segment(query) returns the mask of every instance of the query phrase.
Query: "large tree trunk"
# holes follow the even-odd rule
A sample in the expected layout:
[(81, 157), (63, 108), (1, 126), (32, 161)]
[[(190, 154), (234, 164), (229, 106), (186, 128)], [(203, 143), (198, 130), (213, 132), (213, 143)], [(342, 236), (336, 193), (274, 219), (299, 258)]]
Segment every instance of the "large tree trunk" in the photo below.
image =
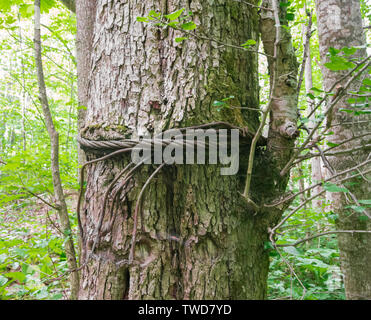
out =
[[(103, 236), (92, 259), (82, 273), (80, 299), (144, 299), (148, 298), (175, 299), (261, 299), (266, 297), (266, 280), (268, 269), (268, 256), (263, 244), (267, 239), (267, 227), (261, 220), (248, 212), (245, 201), (238, 192), (243, 188), (239, 176), (220, 176), (220, 168), (210, 165), (165, 167), (147, 188), (142, 205), (133, 265), (127, 265), (132, 234), (134, 210), (139, 191), (152, 171), (152, 166), (144, 167), (127, 187), (113, 213), (115, 218), (112, 231), (107, 228), (109, 217), (107, 213), (102, 226)], [(211, 37), (238, 44), (257, 36), (258, 17), (255, 10), (243, 9), (235, 1), (217, 1), (212, 5), (203, 1), (177, 1), (162, 1), (161, 4), (139, 1), (97, 1), (90, 74), (88, 106), (84, 132), (87, 139), (111, 139), (126, 136), (135, 131), (141, 134), (156, 132), (171, 128), (222, 120), (241, 126), (257, 127), (258, 112), (243, 112), (239, 109), (218, 110), (212, 106), (214, 100), (234, 95), (234, 106), (258, 107), (257, 59), (255, 55), (231, 49), (221, 49), (209, 41), (190, 39), (178, 45), (174, 41), (174, 31), (159, 31), (136, 21), (136, 17), (146, 15), (152, 9), (170, 13), (183, 7), (193, 12), (193, 20), (200, 26), (199, 30)], [(104, 194), (113, 178), (129, 159), (117, 158), (88, 167), (87, 187), (82, 215), (84, 235), (83, 244), (83, 257), (87, 259), (95, 239), (94, 231), (102, 211)], [(77, 19), (84, 9), (77, 4)], [(155, 104), (159, 104), (160, 109), (151, 108)]]
[[(121, 191), (117, 204), (109, 192), (107, 208), (100, 228), (99, 222), (103, 212), (105, 194), (118, 174), (130, 160), (127, 155), (88, 165), (85, 201), (81, 215), (83, 236), (82, 241), (82, 278), (80, 292), (80, 299), (264, 299), (267, 292), (266, 284), (269, 262), (268, 251), (264, 249), (268, 236), (268, 227), (277, 220), (282, 212), (278, 209), (260, 210), (257, 214), (242, 195), (249, 147), (245, 145), (241, 153), (239, 174), (232, 176), (221, 176), (219, 165), (189, 165), (165, 166), (151, 182), (145, 192), (140, 210), (137, 236), (133, 237), (136, 202), (147, 179), (154, 171), (154, 166), (145, 165)], [(76, 2), (79, 38), (84, 39), (94, 32), (91, 48), (91, 57), (81, 59), (87, 64), (79, 66), (79, 76), (87, 75), (90, 81), (80, 81), (80, 90), (87, 94), (87, 112), (81, 136), (91, 140), (110, 140), (130, 137), (134, 132), (141, 135), (158, 133), (167, 129), (220, 121), (226, 121), (254, 132), (259, 125), (258, 112), (249, 108), (259, 108), (258, 101), (257, 58), (255, 53), (220, 46), (220, 41), (238, 46), (249, 39), (257, 39), (259, 21), (256, 9), (232, 0), (208, 2), (204, 1), (166, 0), (159, 2), (133, 0), (129, 1), (96, 1), (96, 7), (87, 17), (82, 0)], [(279, 160), (274, 160), (263, 150), (257, 149), (249, 198), (259, 205), (271, 201), (286, 189), (287, 177), (280, 177), (279, 173), (291, 154), (292, 140), (281, 127), (283, 115), (296, 123), (295, 98), (283, 106), (291, 110), (282, 110), (274, 103), (272, 108), (271, 143), (268, 147)], [(199, 38), (192, 37), (181, 43), (175, 43), (174, 38), (182, 35), (179, 31), (159, 29), (137, 22), (136, 17), (147, 15), (151, 9), (169, 13), (182, 8), (192, 11)], [(287, 79), (287, 67), (296, 66), (282, 57), (276, 67), (276, 79)], [(233, 95), (233, 108), (216, 109), (213, 102)], [(285, 99), (295, 86), (289, 81), (283, 81), (281, 91), (274, 89), (275, 95), (282, 93)], [(281, 46), (284, 55), (293, 48), (287, 41), (282, 41)], [(113, 192), (119, 191), (122, 179), (113, 184)], [(99, 156), (87, 150), (88, 161)], [(99, 229), (101, 239), (95, 247), (96, 234)], [(131, 243), (134, 238), (136, 246), (133, 257)], [(274, 141), (284, 148), (273, 149)], [(264, 26), (273, 17), (264, 17)], [(207, 37), (218, 39), (218, 43), (207, 40)], [(93, 21), (92, 27), (86, 26)]]
[[(327, 53), (331, 47), (338, 49), (345, 47), (361, 46), (365, 44), (359, 0), (316, 0), (321, 59), (324, 64), (329, 60)], [(369, 234), (358, 233), (353, 235), (345, 234), (339, 234), (338, 238), (341, 257), (341, 264), (345, 277), (346, 298), (351, 299), (371, 299), (371, 238)], [(335, 107), (328, 120), (334, 134), (328, 137), (330, 142), (339, 143), (347, 139), (365, 134), (371, 131), (370, 123), (371, 118), (368, 114), (358, 118), (341, 111), (340, 108), (351, 108), (347, 101), (350, 97), (347, 96)], [(337, 228), (341, 230), (371, 230), (371, 221), (348, 208), (349, 204), (343, 193), (331, 193), (332, 210), (340, 215), (337, 221)], [(329, 159), (332, 166), (338, 172), (350, 168), (363, 161), (367, 158), (369, 152), (365, 150), (353, 154), (334, 157)], [(370, 199), (370, 182), (363, 178), (355, 180), (357, 184), (349, 188), (358, 200)], [(326, 91), (345, 74), (339, 72), (333, 72), (323, 67), (324, 86)], [(356, 139), (338, 148), (348, 149), (366, 143), (370, 143), (369, 135), (360, 139)], [(366, 53), (365, 49), (359, 49), (355, 56), (359, 58), (365, 57)], [(361, 83), (357, 80), (350, 90), (357, 90)]]

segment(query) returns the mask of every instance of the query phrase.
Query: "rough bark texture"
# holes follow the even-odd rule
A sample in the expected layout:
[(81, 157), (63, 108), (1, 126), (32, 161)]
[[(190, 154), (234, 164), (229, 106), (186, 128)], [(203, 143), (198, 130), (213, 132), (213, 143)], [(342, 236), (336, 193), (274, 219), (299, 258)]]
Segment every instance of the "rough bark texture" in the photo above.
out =
[[(281, 26), (277, 49), (277, 56), (274, 64), (272, 58), (268, 58), (271, 88), (273, 91), (273, 96), (271, 109), (267, 150), (269, 155), (269, 160), (273, 171), (269, 176), (271, 186), (268, 190), (273, 191), (273, 198), (285, 192), (289, 176), (287, 173), (284, 177), (280, 176), (280, 171), (285, 165), (292, 155), (295, 139), (298, 135), (297, 126), (297, 93), (296, 95), (298, 65), (295, 53), (292, 44), (290, 31)], [(265, 51), (269, 56), (274, 56), (274, 50), (276, 38), (276, 24), (273, 13), (264, 9), (261, 15), (261, 36)], [(280, 9), (280, 20), (283, 25), (287, 24), (286, 17), (286, 10)], [(269, 8), (273, 8), (272, 0), (264, 0), (261, 5)], [(262, 190), (262, 195), (267, 193)], [(275, 75), (275, 81), (271, 78)], [(275, 67), (275, 72), (271, 69)]]
[[(323, 63), (328, 62), (327, 54), (330, 47), (338, 48), (358, 46), (365, 44), (362, 25), (359, 0), (316, 0), (321, 59)], [(345, 279), (346, 298), (351, 299), (371, 299), (371, 237), (367, 234), (340, 234), (338, 238), (341, 257), (341, 264)], [(338, 143), (345, 140), (371, 131), (370, 123), (371, 117), (367, 115), (357, 117), (341, 112), (340, 108), (352, 107), (347, 104), (348, 96), (335, 108), (330, 116), (331, 130), (335, 133), (328, 138), (332, 143)], [(370, 230), (371, 224), (369, 219), (360, 218), (359, 214), (346, 208), (349, 204), (343, 194), (331, 193), (332, 210), (338, 213), (337, 228), (343, 230)], [(350, 155), (330, 158), (331, 165), (337, 172), (354, 166), (364, 160), (369, 155), (365, 150)], [(370, 182), (364, 179), (357, 179), (357, 184), (350, 189), (359, 200), (370, 198)], [(341, 78), (342, 72), (333, 72), (323, 67), (324, 86), (327, 91), (335, 81)], [(347, 149), (366, 143), (370, 143), (369, 135), (361, 139), (355, 140), (342, 146), (342, 148)], [(357, 52), (356, 57), (364, 57), (366, 53), (363, 49)], [(351, 90), (356, 90), (360, 86), (360, 82), (356, 81)]]
[[(245, 200), (238, 194), (244, 184), (240, 176), (220, 176), (218, 166), (165, 166), (147, 189), (142, 203), (135, 254), (133, 265), (127, 265), (133, 226), (133, 213), (138, 193), (153, 169), (151, 165), (143, 168), (122, 194), (119, 204), (115, 204), (113, 230), (108, 229), (109, 214), (105, 216), (102, 228), (103, 236), (94, 256), (82, 272), (80, 299), (261, 299), (266, 297), (266, 280), (268, 269), (268, 252), (263, 248), (267, 237), (267, 222), (247, 210)], [(239, 109), (228, 109), (218, 112), (212, 101), (235, 95), (233, 106), (258, 107), (257, 55), (227, 48), (219, 49), (215, 43), (190, 39), (178, 45), (174, 41), (179, 32), (155, 29), (136, 21), (136, 16), (145, 16), (152, 9), (167, 13), (183, 7), (191, 11), (199, 32), (223, 41), (239, 45), (248, 39), (257, 39), (258, 18), (255, 9), (243, 8), (235, 1), (129, 1), (97, 1), (89, 80), (86, 84), (88, 91), (88, 109), (83, 132), (85, 137), (93, 139), (109, 139), (129, 136), (134, 131), (143, 134), (157, 132), (170, 128), (223, 120), (254, 130), (258, 123), (258, 113)], [(89, 166), (84, 208), (82, 216), (84, 234), (83, 245), (83, 258), (87, 257), (95, 240), (94, 230), (102, 212), (103, 198), (108, 185), (127, 162), (128, 158), (120, 158)], [(77, 0), (77, 19), (83, 13)], [(241, 162), (241, 173), (245, 169)], [(90, 160), (95, 156), (88, 154)]]

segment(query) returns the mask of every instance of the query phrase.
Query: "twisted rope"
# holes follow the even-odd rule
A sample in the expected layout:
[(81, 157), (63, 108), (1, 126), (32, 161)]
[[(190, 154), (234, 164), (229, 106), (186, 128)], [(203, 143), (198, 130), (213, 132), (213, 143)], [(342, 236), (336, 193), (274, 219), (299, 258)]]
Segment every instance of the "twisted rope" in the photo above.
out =
[[(145, 144), (149, 147), (156, 143), (160, 143), (165, 146), (176, 141), (169, 139), (159, 139), (159, 136), (156, 136), (152, 139), (143, 139), (139, 141), (131, 139), (115, 140), (90, 140), (78, 135), (77, 140), (83, 149), (87, 149), (91, 152), (98, 151), (112, 151), (109, 154), (97, 159), (88, 162), (83, 165), (81, 169), (80, 184), (80, 191), (77, 206), (77, 216), (82, 240), (84, 236), (81, 222), (80, 211), (81, 204), (84, 190), (83, 186), (84, 180), (84, 172), (87, 166), (102, 161), (107, 160), (115, 156), (129, 152), (135, 149), (138, 143)], [(96, 237), (93, 244), (92, 249), (87, 259), (82, 267), (88, 263), (99, 243), (100, 232), (105, 213), (105, 208), (107, 204), (108, 197), (114, 186), (118, 181), (127, 171), (132, 164), (132, 163), (125, 167), (113, 181), (105, 193), (103, 207), (95, 232)], [(152, 174), (147, 180), (142, 188), (136, 204), (134, 218), (134, 223), (132, 235), (131, 247), (129, 255), (129, 264), (134, 263), (134, 257), (139, 208), (141, 199), (146, 188), (150, 182), (166, 163), (162, 163)], [(238, 129), (241, 136), (251, 141), (254, 137), (255, 133), (249, 132), (247, 128), (241, 128), (226, 122), (214, 122), (190, 127), (180, 128), (178, 130), (183, 133), (183, 136), (187, 136), (186, 130), (219, 127), (226, 127), (230, 129)], [(132, 177), (134, 173), (143, 163), (143, 161), (129, 171), (124, 178), (124, 180), (115, 194), (114, 194), (112, 206), (110, 210), (110, 228), (112, 228), (114, 219), (112, 218), (114, 202), (122, 188), (127, 184)], [(265, 145), (265, 138), (261, 137), (258, 142), (259, 145)], [(200, 144), (200, 142), (188, 142), (195, 144)], [(205, 146), (210, 145), (204, 142)]]
[[(81, 136), (78, 136), (77, 139), (78, 142), (83, 149), (89, 149), (90, 151), (97, 150), (118, 150), (126, 148), (134, 148), (138, 144), (138, 140), (131, 139), (115, 140), (93, 140), (87, 139)], [(215, 122), (193, 126), (176, 129), (182, 132), (192, 129), (199, 129), (217, 127), (226, 127), (229, 129), (236, 129), (240, 131), (240, 136), (249, 140), (253, 139), (255, 134), (249, 131), (246, 127), (242, 128), (229, 123), (220, 121), (221, 122)], [(170, 139), (159, 140), (159, 136), (156, 136), (152, 139), (145, 139), (141, 140), (142, 143), (145, 142), (149, 145), (153, 144), (156, 142), (160, 142), (165, 146), (174, 141)], [(265, 138), (262, 137), (257, 144), (261, 145), (265, 144)], [(183, 133), (185, 136), (187, 135)]]

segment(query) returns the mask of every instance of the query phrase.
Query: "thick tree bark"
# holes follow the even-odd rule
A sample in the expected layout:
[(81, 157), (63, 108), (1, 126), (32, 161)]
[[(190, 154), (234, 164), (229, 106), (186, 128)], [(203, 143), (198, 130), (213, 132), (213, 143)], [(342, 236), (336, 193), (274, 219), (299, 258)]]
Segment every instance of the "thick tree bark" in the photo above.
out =
[[(361, 46), (365, 44), (359, 0), (349, 0), (345, 1), (337, 0), (316, 0), (321, 59), (323, 63), (330, 61), (327, 54), (331, 47), (338, 49), (345, 47)], [(371, 237), (367, 234), (339, 234), (338, 238), (341, 257), (341, 264), (345, 279), (346, 298), (351, 299), (371, 299), (371, 242)], [(341, 108), (351, 108), (347, 101), (350, 97), (347, 96), (335, 107), (328, 120), (328, 125), (331, 125), (331, 130), (335, 133), (328, 138), (330, 142), (339, 143), (347, 139), (365, 134), (371, 131), (370, 121), (371, 117), (367, 115), (356, 117), (340, 111)], [(337, 228), (341, 230), (371, 230), (371, 223), (369, 219), (360, 218), (359, 214), (347, 208), (350, 204), (342, 193), (331, 193), (332, 210), (340, 215), (337, 221)], [(365, 160), (369, 153), (365, 150), (350, 154), (329, 158), (332, 167), (339, 172), (345, 169), (350, 168)], [(369, 181), (364, 178), (355, 180), (357, 184), (348, 188), (359, 200), (369, 199), (371, 190)], [(340, 72), (333, 72), (323, 67), (324, 86), (327, 91), (338, 80), (344, 75)], [(339, 148), (347, 149), (370, 142), (370, 135), (354, 140)], [(354, 58), (365, 58), (366, 53), (365, 49), (359, 49)], [(360, 84), (357, 80), (351, 89), (356, 91)]]
[[(243, 199), (238, 192), (240, 187), (239, 176), (221, 177), (217, 166), (178, 166), (164, 168), (148, 187), (142, 204), (134, 259), (137, 263), (130, 265), (119, 262), (128, 259), (133, 225), (133, 214), (138, 192), (153, 169), (147, 166), (137, 175), (114, 210), (115, 220), (112, 231), (106, 229), (109, 221), (104, 220), (102, 229), (104, 237), (96, 251), (96, 255), (83, 270), (80, 299), (144, 299), (148, 298), (181, 299), (264, 298), (266, 294), (266, 279), (268, 268), (268, 256), (263, 246), (268, 234), (259, 219), (248, 213)], [(194, 21), (200, 26), (200, 30), (209, 36), (228, 41), (232, 39), (238, 44), (257, 36), (257, 17), (253, 10), (241, 10), (240, 5), (232, 1), (221, 1), (212, 5), (199, 1), (192, 1), (190, 7), (187, 1), (163, 1), (158, 7), (150, 2), (134, 1), (109, 1), (104, 3), (97, 1), (88, 105), (84, 131), (87, 137), (111, 139), (136, 131), (141, 134), (156, 132), (170, 128), (223, 120), (242, 126), (249, 124), (253, 129), (257, 124), (257, 113), (243, 112), (239, 109), (217, 111), (212, 105), (214, 100), (234, 95), (236, 106), (258, 107), (257, 89), (256, 56), (227, 49), (221, 50), (213, 42), (190, 39), (180, 45), (174, 42), (175, 32), (155, 30), (136, 21), (136, 17), (145, 15), (152, 9), (170, 13), (183, 7), (193, 12)], [(82, 214), (84, 231), (83, 252), (85, 259), (91, 250), (95, 237), (93, 233), (101, 213), (104, 194), (114, 175), (123, 168), (124, 159), (115, 159), (89, 167), (84, 210)], [(151, 108), (152, 101), (160, 104), (160, 110)]]
[[(267, 292), (266, 284), (269, 262), (268, 251), (263, 248), (268, 238), (268, 228), (272, 222), (271, 214), (276, 221), (282, 211), (270, 210), (254, 214), (240, 194), (243, 190), (247, 148), (241, 156), (240, 173), (234, 176), (220, 176), (220, 167), (212, 165), (165, 166), (147, 187), (140, 209), (138, 231), (133, 264), (129, 261), (136, 203), (140, 190), (155, 168), (150, 165), (143, 167), (123, 189), (117, 203), (109, 196), (101, 230), (101, 238), (92, 256), (98, 223), (103, 211), (104, 196), (110, 184), (129, 161), (129, 157), (120, 157), (88, 165), (85, 201), (81, 216), (83, 231), (82, 262), (86, 264), (83, 271), (79, 299), (264, 299)], [(95, 9), (86, 18), (83, 6), (77, 0), (77, 17), (95, 24), (90, 27), (80, 20), (80, 37), (89, 36), (94, 29), (94, 37), (91, 44), (91, 66), (82, 73), (90, 78), (82, 86), (87, 95), (87, 112), (81, 136), (93, 140), (109, 140), (130, 137), (133, 132), (141, 135), (157, 133), (173, 127), (183, 127), (222, 120), (255, 131), (258, 126), (258, 112), (237, 108), (223, 109), (219, 112), (212, 102), (234, 95), (233, 106), (238, 107), (258, 108), (257, 55), (227, 47), (220, 48), (218, 43), (191, 37), (178, 45), (173, 38), (183, 35), (178, 31), (157, 29), (136, 21), (136, 17), (147, 15), (151, 9), (167, 13), (183, 8), (192, 11), (195, 23), (199, 26), (196, 32), (237, 46), (249, 39), (258, 39), (258, 19), (257, 10), (232, 0), (208, 2), (204, 1), (166, 0), (159, 2), (133, 0), (129, 1), (97, 1)], [(275, 197), (284, 190), (287, 177), (279, 178), (279, 172), (288, 159), (287, 144), (292, 145), (291, 137), (280, 138), (286, 154), (275, 163), (262, 149), (257, 152), (250, 196), (258, 204)], [(267, 163), (281, 166), (274, 169), (275, 178), (268, 177), (273, 170), (267, 169)], [(278, 121), (273, 121), (278, 133), (282, 128)], [(121, 180), (112, 189), (119, 192)], [(89, 161), (97, 157), (87, 151)], [(289, 117), (296, 123), (296, 112)], [(279, 71), (286, 71), (285, 67), (280, 64)], [(111, 218), (109, 211), (111, 204), (113, 209)]]

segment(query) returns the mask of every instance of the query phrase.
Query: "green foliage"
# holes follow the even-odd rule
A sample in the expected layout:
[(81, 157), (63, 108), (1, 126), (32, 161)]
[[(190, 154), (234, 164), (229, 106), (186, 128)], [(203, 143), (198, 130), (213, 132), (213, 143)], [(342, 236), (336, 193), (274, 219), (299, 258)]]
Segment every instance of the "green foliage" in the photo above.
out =
[[(336, 237), (333, 235), (321, 238), (316, 238), (308, 242), (304, 242), (296, 247), (291, 246), (283, 247), (278, 247), (279, 253), (271, 246), (270, 256), (271, 262), (268, 283), (269, 293), (270, 299), (280, 299), (287, 300), (291, 299), (322, 300), (332, 299), (341, 300), (345, 299), (342, 275), (340, 268), (339, 254), (337, 246)], [(287, 244), (296, 242), (299, 239), (304, 239), (310, 233), (316, 234), (318, 226), (330, 226), (333, 222), (331, 215), (323, 212), (317, 212), (311, 209), (303, 209), (298, 214), (293, 217), (291, 222), (283, 236), (279, 239), (278, 244)], [(292, 272), (289, 266), (295, 270), (296, 277)], [(307, 289), (304, 292), (302, 285)]]
[[(30, 194), (32, 193), (53, 204), (53, 187), (50, 169), (50, 143), (43, 119), (39, 102), (33, 54), (33, 1), (0, 1), (0, 31), (3, 36), (0, 37), (0, 72), (2, 76), (0, 82), (0, 159), (6, 163), (0, 165), (0, 300), (11, 299), (57, 299), (66, 298), (68, 285), (65, 277), (57, 279), (66, 272), (67, 268), (64, 250), (64, 237), (54, 228), (46, 214), (47, 209), (54, 225), (58, 226), (55, 212)], [(76, 19), (55, 0), (42, 0), (41, 5), (43, 16), (42, 22), (47, 21), (47, 25), (42, 25), (43, 61), (46, 82), (53, 118), (60, 137), (60, 170), (65, 192), (73, 192), (78, 187), (77, 176), (77, 148), (74, 138), (77, 132), (76, 60), (74, 56), (76, 25)], [(74, 238), (76, 231), (76, 219), (71, 214), (71, 222), (74, 227)]]
[[(34, 5), (34, 1), (30, 0), (0, 0), (0, 9), (3, 13), (7, 13), (11, 11), (12, 7), (17, 6), (19, 9), (19, 14), (20, 12), (22, 18), (28, 18), (33, 15)], [(42, 0), (41, 2), (40, 0), (40, 5), (41, 13), (48, 13), (52, 8), (60, 6), (58, 1), (56, 0)]]
[(171, 21), (176, 20), (179, 18), (185, 9), (183, 8), (179, 10), (167, 15), (165, 15), (165, 19), (166, 18)]
[(349, 192), (348, 189), (341, 187), (340, 187), (335, 184), (328, 182), (323, 185), (323, 186), (326, 191), (334, 193), (339, 192), (345, 192), (345, 193)]
[[(45, 299), (60, 300), (65, 294), (66, 279), (62, 278), (62, 281), (53, 280), (67, 271), (66, 258), (63, 246), (63, 239), (52, 226), (51, 223), (45, 223), (40, 207), (33, 205), (32, 202), (27, 202), (27, 208), (20, 210), (14, 205), (6, 207), (6, 211), (0, 212), (0, 300), (19, 299), (25, 300), (30, 299), (44, 300)], [(55, 214), (49, 213), (51, 219), (55, 221), (53, 223), (58, 224), (55, 219)], [(34, 213), (30, 215), (30, 208), (34, 207)]]
[(349, 48), (345, 47), (341, 50), (333, 48), (330, 48), (329, 56), (330, 58), (330, 62), (324, 64), (325, 66), (326, 67), (332, 71), (342, 71), (350, 69), (355, 67), (356, 66), (352, 61), (352, 60), (351, 56), (355, 54), (358, 49), (357, 47), (353, 47)]
[(246, 43), (241, 44), (241, 47), (247, 47), (256, 45), (257, 43), (254, 39), (250, 39), (245, 42)]
[[(157, 12), (153, 10), (149, 11), (148, 15), (143, 17), (137, 17), (136, 20), (142, 23), (151, 23), (160, 28), (171, 28), (176, 30), (181, 31), (186, 34), (191, 31), (196, 30), (197, 26), (192, 20), (192, 12), (188, 10), (188, 14), (185, 14), (185, 10), (186, 9), (182, 8), (174, 12), (168, 14), (164, 14), (160, 12)], [(188, 39), (188, 37), (176, 37), (175, 40), (176, 43), (180, 43)]]

